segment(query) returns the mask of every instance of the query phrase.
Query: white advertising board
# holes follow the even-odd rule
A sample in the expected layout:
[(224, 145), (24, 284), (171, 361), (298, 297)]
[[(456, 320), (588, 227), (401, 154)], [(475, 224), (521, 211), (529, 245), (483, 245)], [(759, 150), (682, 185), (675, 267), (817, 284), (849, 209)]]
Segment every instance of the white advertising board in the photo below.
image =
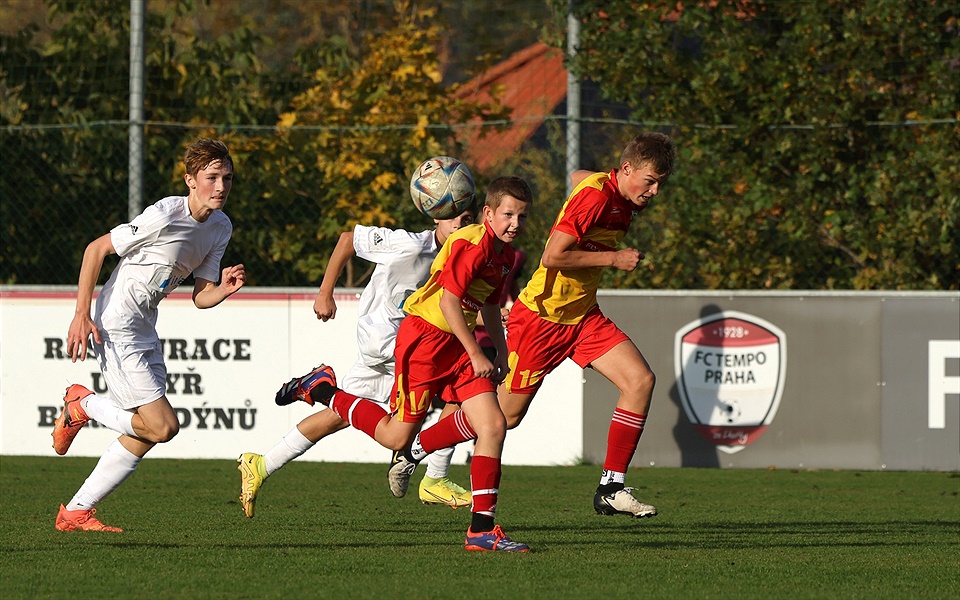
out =
[[(158, 329), (163, 340), (168, 374), (168, 398), (176, 410), (181, 424), (180, 434), (169, 443), (157, 445), (147, 457), (231, 459), (246, 451), (264, 453), (301, 420), (317, 409), (302, 403), (280, 408), (273, 401), (277, 389), (291, 377), (301, 375), (320, 363), (330, 364), (337, 373), (346, 373), (356, 358), (357, 294), (339, 293), (337, 318), (322, 324), (312, 312), (313, 290), (276, 292), (268, 289), (245, 289), (211, 310), (196, 310), (188, 293), (175, 293), (161, 303)], [(67, 291), (0, 290), (0, 455), (54, 456), (49, 433), (62, 405), (63, 389), (75, 382), (105, 393), (95, 357), (74, 363), (65, 355), (66, 335), (75, 306), (75, 294)], [(508, 434), (502, 463), (522, 465), (555, 465), (576, 463), (583, 454), (583, 371), (569, 360), (547, 378), (522, 425)], [(391, 453), (359, 431), (348, 428), (320, 442), (300, 460), (385, 463)], [(70, 456), (99, 456), (118, 434), (92, 423), (80, 433), (70, 449)], [(457, 450), (453, 461), (464, 463), (469, 449), (464, 443)]]

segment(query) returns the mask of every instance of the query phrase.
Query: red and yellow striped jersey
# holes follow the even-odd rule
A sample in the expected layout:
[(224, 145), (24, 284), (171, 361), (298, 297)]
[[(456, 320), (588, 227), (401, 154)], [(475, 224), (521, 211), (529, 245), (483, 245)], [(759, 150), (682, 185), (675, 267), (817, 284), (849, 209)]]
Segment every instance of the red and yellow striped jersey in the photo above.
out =
[[(637, 207), (620, 193), (615, 177), (615, 171), (607, 173), (595, 173), (585, 178), (576, 188), (564, 204), (550, 232), (561, 231), (577, 238), (573, 249), (588, 252), (615, 251), (625, 236)], [(520, 295), (519, 301), (548, 321), (563, 324), (577, 324), (597, 302), (596, 295), (603, 267), (568, 269), (545, 268), (541, 263)]]
[(440, 309), (439, 300), (444, 290), (461, 297), (461, 305), (468, 326), (472, 332), (476, 325), (477, 314), (485, 303), (498, 303), (504, 280), (515, 260), (515, 250), (508, 244), (504, 244), (499, 254), (495, 248), (496, 236), (485, 221), (459, 229), (448, 238), (433, 262), (429, 279), (405, 301), (403, 308), (408, 314), (417, 315), (445, 332), (452, 333)]

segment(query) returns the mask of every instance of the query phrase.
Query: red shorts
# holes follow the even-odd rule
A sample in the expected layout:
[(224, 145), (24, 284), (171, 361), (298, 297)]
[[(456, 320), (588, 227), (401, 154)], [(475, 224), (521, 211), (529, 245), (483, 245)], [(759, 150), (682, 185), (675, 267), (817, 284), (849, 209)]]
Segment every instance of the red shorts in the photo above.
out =
[(507, 344), (509, 352), (509, 374), (506, 380), (507, 391), (511, 393), (526, 394), (535, 392), (542, 383), (543, 378), (569, 357), (583, 369), (623, 341), (629, 341), (629, 337), (612, 321), (603, 315), (599, 306), (594, 307), (578, 324), (558, 324), (543, 319), (521, 302), (516, 302), (511, 310), (507, 324)]
[(460, 404), (465, 400), (486, 392), (495, 393), (495, 387), (491, 379), (475, 377), (470, 360), (462, 344), (454, 335), (441, 330), (417, 316), (411, 315), (404, 318), (398, 332), (395, 352), (396, 368), (390, 408), (401, 422), (416, 423), (424, 420), (432, 400), (436, 396), (449, 403)]

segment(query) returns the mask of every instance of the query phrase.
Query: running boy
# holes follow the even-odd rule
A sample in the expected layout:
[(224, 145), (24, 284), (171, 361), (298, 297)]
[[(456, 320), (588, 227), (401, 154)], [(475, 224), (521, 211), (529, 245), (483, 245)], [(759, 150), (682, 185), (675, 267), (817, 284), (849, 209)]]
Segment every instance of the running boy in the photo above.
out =
[[(222, 211), (233, 183), (233, 162), (225, 143), (202, 138), (186, 149), (184, 180), (189, 190), (188, 196), (169, 196), (148, 207), (128, 224), (119, 225), (86, 246), (80, 271), (76, 309), (68, 334), (67, 349), (72, 361), (84, 360), (90, 335), (103, 376), (110, 391), (110, 397), (99, 396), (77, 383), (67, 388), (63, 410), (53, 426), (53, 446), (57, 454), (64, 455), (79, 431), (91, 418), (122, 435), (107, 449), (90, 475), (67, 505), (61, 505), (56, 520), (57, 530), (122, 531), (97, 520), (94, 507), (132, 474), (144, 456), (155, 444), (167, 442), (179, 432), (179, 421), (166, 396), (166, 368), (156, 327), (158, 303), (192, 274), (194, 278), (193, 302), (200, 309), (214, 307), (245, 285), (245, 272), (242, 264), (220, 270), (220, 262), (232, 234), (232, 223)], [(106, 255), (119, 254), (122, 258), (97, 298), (95, 315), (91, 318), (92, 295)]]
[(674, 143), (663, 133), (642, 133), (629, 142), (622, 152), (619, 167), (607, 173), (594, 173), (579, 182), (561, 209), (545, 246), (540, 265), (513, 307), (507, 325), (510, 373), (499, 391), (500, 405), (511, 429), (521, 422), (544, 377), (569, 357), (581, 367), (591, 367), (615, 384), (621, 393), (609, 429), (606, 458), (594, 501), (594, 510), (603, 515), (623, 514), (643, 518), (657, 514), (657, 509), (636, 499), (625, 485), (625, 473), (638, 445), (650, 406), (656, 376), (629, 337), (601, 312), (596, 296), (602, 270), (605, 266), (633, 272), (644, 255), (634, 248), (617, 249), (635, 216), (644, 209), (673, 172), (677, 153)]
[[(330, 259), (313, 306), (317, 318), (325, 322), (336, 317), (337, 308), (333, 294), (338, 278), (354, 254), (377, 265), (361, 294), (357, 329), (358, 359), (341, 383), (343, 390), (388, 406), (395, 372), (394, 351), (397, 332), (405, 314), (401, 307), (403, 301), (426, 281), (430, 273), (430, 266), (444, 242), (455, 231), (475, 221), (476, 205), (472, 205), (457, 218), (435, 221), (435, 229), (418, 233), (358, 225), (354, 229), (342, 233)], [(323, 410), (305, 418), (264, 455), (245, 453), (238, 459), (241, 476), (241, 504), (247, 517), (253, 518), (258, 491), (266, 478), (308, 450), (325, 437), (350, 425), (331, 410)], [(428, 461), (427, 473), (419, 485), (419, 497), (425, 503), (442, 503), (455, 508), (470, 505), (470, 493), (447, 477), (454, 447), (433, 453)], [(277, 393), (276, 402), (283, 406), (301, 400), (313, 406), (314, 400), (303, 390), (312, 389), (315, 379), (326, 376), (319, 367), (308, 374), (290, 381)], [(406, 493), (407, 485), (390, 487), (395, 496), (402, 497)]]
[[(511, 244), (523, 231), (532, 197), (529, 186), (518, 177), (499, 177), (488, 186), (482, 224), (468, 226), (450, 235), (431, 267), (430, 279), (403, 304), (408, 316), (401, 323), (396, 342), (396, 373), (389, 415), (378, 404), (337, 389), (333, 370), (324, 366), (318, 368), (326, 377), (314, 379), (313, 388), (304, 391), (314, 399), (328, 405), (342, 417), (389, 449), (400, 450), (409, 448), (421, 425), (432, 398), (439, 397), (462, 408), (419, 434), (421, 454), (410, 458), (421, 461), (427, 453), (476, 437), (476, 451), (471, 463), (472, 520), (465, 539), (466, 550), (526, 552), (529, 546), (512, 541), (494, 521), (501, 471), (500, 459), (507, 426), (496, 399), (495, 385), (505, 371), (505, 343), (500, 320), (499, 299), (505, 275), (515, 260)], [(472, 333), (479, 311), (488, 324), (488, 333), (499, 351), (494, 361), (487, 359)]]

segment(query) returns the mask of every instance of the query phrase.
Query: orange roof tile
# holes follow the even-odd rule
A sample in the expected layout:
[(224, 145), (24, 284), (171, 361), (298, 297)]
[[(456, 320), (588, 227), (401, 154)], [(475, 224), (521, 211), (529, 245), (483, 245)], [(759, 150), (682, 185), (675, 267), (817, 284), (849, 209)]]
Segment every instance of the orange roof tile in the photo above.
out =
[(542, 43), (537, 43), (512, 55), (507, 59), (462, 85), (455, 94), (457, 98), (488, 102), (492, 99), (491, 90), (497, 90), (501, 103), (513, 109), (511, 115), (512, 125), (507, 129), (499, 132), (492, 127), (480, 127), (465, 129), (459, 140), (465, 144), (464, 157), (468, 165), (480, 173), (487, 172), (500, 161), (517, 152), (521, 146), (542, 124), (545, 116), (549, 116), (566, 96), (567, 88), (567, 72), (563, 64), (563, 56), (561, 52)]

